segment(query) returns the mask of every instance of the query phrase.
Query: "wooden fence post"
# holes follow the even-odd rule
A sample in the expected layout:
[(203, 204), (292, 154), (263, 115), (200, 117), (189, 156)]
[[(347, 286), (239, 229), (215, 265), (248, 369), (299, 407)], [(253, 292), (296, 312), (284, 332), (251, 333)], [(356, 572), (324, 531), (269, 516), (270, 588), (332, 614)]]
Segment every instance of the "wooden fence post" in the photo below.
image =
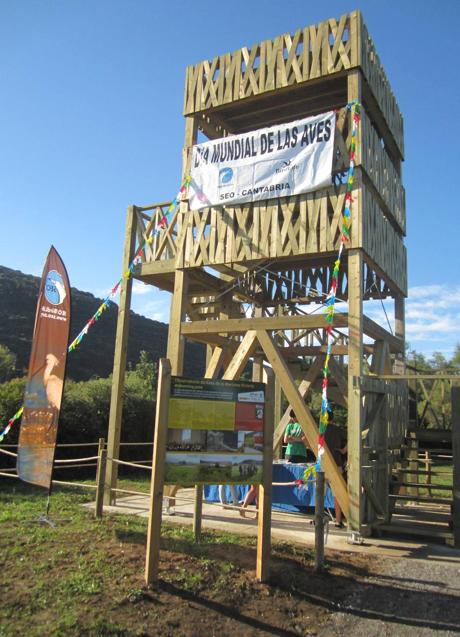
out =
[(199, 542), (201, 538), (202, 520), (202, 514), (203, 492), (203, 485), (195, 485), (195, 498), (193, 520), (193, 524), (194, 538), (196, 542)]
[(266, 385), (265, 396), (264, 430), (263, 451), (263, 476), (262, 483), (259, 487), (258, 508), (257, 560), (256, 561), (256, 577), (258, 581), (263, 582), (268, 581), (270, 572), (271, 523), (272, 488), (273, 442), (275, 397), (275, 387), (274, 374), (271, 368), (267, 367), (264, 371)]
[(325, 484), (325, 474), (321, 471), (317, 471), (316, 476), (315, 507), (315, 564), (314, 569), (317, 574), (322, 571), (324, 567), (324, 506)]
[(452, 411), (452, 449), (453, 471), (453, 493), (452, 514), (454, 541), (454, 546), (460, 549), (460, 386), (453, 386), (451, 391)]
[(105, 441), (103, 437), (99, 439), (97, 472), (96, 479), (96, 484), (97, 488), (96, 492), (95, 511), (95, 518), (101, 518), (103, 514), (103, 506), (104, 496), (105, 480), (107, 456), (107, 450), (105, 447)]
[(171, 365), (168, 359), (160, 359), (158, 378), (158, 383), (156, 409), (153, 453), (150, 495), (150, 505), (146, 552), (145, 578), (146, 584), (156, 584), (158, 580), (161, 526), (166, 447), (171, 377)]

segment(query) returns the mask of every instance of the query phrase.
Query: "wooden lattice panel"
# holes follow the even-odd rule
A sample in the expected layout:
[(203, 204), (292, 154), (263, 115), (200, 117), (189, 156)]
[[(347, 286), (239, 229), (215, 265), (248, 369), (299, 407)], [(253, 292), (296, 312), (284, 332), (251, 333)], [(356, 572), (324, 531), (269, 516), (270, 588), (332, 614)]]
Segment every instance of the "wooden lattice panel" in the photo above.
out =
[(406, 226), (405, 199), (405, 191), (400, 178), (394, 166), (385, 150), (382, 146), (381, 142), (364, 110), (362, 110), (362, 118), (360, 127), (361, 151), (361, 164), (381, 198), (387, 215), (391, 216), (403, 234), (405, 234)]
[(223, 105), (231, 102), (296, 84), (349, 69), (357, 64), (358, 40), (356, 23), (358, 19), (357, 11), (348, 15), (343, 16), (338, 20), (332, 19), (296, 31), (293, 35), (287, 34), (256, 44), (251, 48), (244, 47), (231, 54), (219, 56), (210, 61), (204, 61), (187, 69), (184, 108), (184, 116)]
[(178, 256), (177, 267), (196, 267), (217, 264), (241, 263), (263, 259), (273, 259), (337, 251), (340, 240), (340, 228), (346, 190), (346, 185), (337, 188), (332, 187), (311, 193), (232, 207), (219, 207), (187, 212), (182, 232), (178, 239), (182, 246), (182, 252)]
[(369, 35), (365, 24), (361, 22), (360, 40), (361, 46), (360, 64), (366, 78), (384, 116), (387, 124), (397, 145), (402, 157), (404, 157), (404, 148), (403, 119), (399, 108), (383, 67), (378, 56), (373, 42)]
[(355, 242), (359, 244), (352, 247), (362, 247), (366, 253), (378, 267), (393, 283), (403, 295), (407, 297), (407, 256), (406, 249), (400, 236), (386, 219), (376, 200), (367, 186), (363, 183), (360, 188), (361, 222), (359, 230), (362, 234)]
[[(284, 269), (274, 266), (261, 264), (259, 267), (243, 276), (235, 289), (236, 293), (241, 291), (267, 307), (287, 302), (306, 304), (322, 302), (330, 288), (331, 280), (331, 269), (330, 264), (323, 266), (314, 267), (303, 264), (296, 269)], [(337, 291), (337, 298), (345, 299), (347, 295), (346, 276), (343, 268), (339, 273)]]
[(404, 152), (403, 137), (403, 120), (397, 103), (372, 41), (358, 10), (337, 19), (333, 18), (298, 30), (293, 34), (287, 34), (255, 44), (252, 48), (244, 47), (231, 54), (222, 55), (187, 68), (184, 102), (184, 115), (190, 115), (218, 108), (240, 100), (297, 85), (361, 67), (365, 77), (402, 157)]

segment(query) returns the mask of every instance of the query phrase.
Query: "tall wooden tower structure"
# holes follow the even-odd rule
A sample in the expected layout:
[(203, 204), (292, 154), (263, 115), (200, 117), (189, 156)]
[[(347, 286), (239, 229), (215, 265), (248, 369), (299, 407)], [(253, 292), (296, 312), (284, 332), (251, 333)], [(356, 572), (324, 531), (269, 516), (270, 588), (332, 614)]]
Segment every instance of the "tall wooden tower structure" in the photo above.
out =
[[(359, 11), (265, 41), (187, 68), (184, 100), (185, 134), (182, 175), (188, 175), (191, 151), (200, 134), (212, 140), (333, 110), (337, 111), (333, 168), (334, 184), (314, 192), (247, 204), (219, 206), (192, 212), (185, 198), (169, 223), (145, 248), (142, 263), (136, 267), (133, 277), (172, 293), (168, 348), (173, 374), (182, 374), (185, 339), (191, 339), (208, 344), (207, 377), (237, 378), (251, 358), (256, 377), (264, 360), (273, 367), (278, 385), (278, 425), (275, 431), (275, 445), (279, 445), (287, 418), (281, 396), (293, 407), (314, 451), (317, 444), (317, 425), (305, 401), (309, 393), (320, 387), (326, 347), (326, 322), (321, 306), (329, 290), (332, 267), (339, 246), (346, 187), (343, 177), (349, 163), (351, 118), (347, 104), (357, 100), (362, 106), (357, 140), (351, 234), (340, 273), (337, 297), (344, 302), (336, 308), (329, 394), (333, 402), (348, 407), (348, 481), (346, 485), (328, 450), (322, 464), (352, 528), (366, 533), (381, 520), (388, 520), (388, 484), (392, 466), (397, 460), (405, 425), (406, 396), (404, 384), (378, 379), (379, 373), (404, 370), (404, 304), (407, 288), (404, 191), (400, 177), (404, 151), (402, 115)], [(132, 281), (124, 282), (120, 303), (109, 436), (109, 457), (117, 457), (121, 424), (121, 402)], [(129, 207), (124, 258), (124, 270), (170, 202), (153, 206)], [(370, 300), (394, 300), (393, 329), (369, 319), (365, 311)], [(116, 469), (109, 464), (109, 485), (116, 482)]]

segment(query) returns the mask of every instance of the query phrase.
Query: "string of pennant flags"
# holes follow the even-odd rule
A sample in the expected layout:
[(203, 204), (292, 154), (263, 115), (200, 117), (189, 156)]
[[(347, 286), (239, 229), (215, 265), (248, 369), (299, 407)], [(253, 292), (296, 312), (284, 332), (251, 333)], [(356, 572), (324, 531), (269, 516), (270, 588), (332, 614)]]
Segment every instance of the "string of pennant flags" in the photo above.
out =
[[(140, 245), (135, 254), (127, 269), (113, 287), (108, 295), (103, 301), (96, 311), (68, 347), (67, 351), (71, 353), (78, 347), (89, 331), (109, 307), (118, 291), (122, 283), (123, 279), (130, 279), (135, 267), (141, 260), (145, 244), (152, 244), (155, 236), (168, 226), (171, 217), (179, 203), (180, 199), (185, 193), (190, 182), (190, 177), (186, 176), (176, 196), (165, 211), (161, 216), (156, 226)], [(22, 406), (9, 420), (6, 426), (0, 434), (0, 441), (1, 443), (11, 429), (15, 422), (19, 420), (24, 412)]]
[(158, 235), (161, 230), (165, 229), (168, 225), (170, 217), (175, 210), (183, 194), (185, 194), (187, 187), (190, 182), (190, 177), (186, 176), (176, 196), (162, 215), (159, 220), (157, 225), (146, 239), (140, 245), (127, 269), (123, 274), (99, 307), (80, 332), (68, 347), (68, 352), (73, 352), (87, 334), (89, 330), (99, 319), (103, 313), (108, 309), (119, 289), (123, 280), (130, 278), (135, 267), (141, 260), (145, 245), (153, 242), (154, 237)]
[(331, 284), (325, 303), (325, 317), (327, 324), (327, 346), (325, 360), (322, 372), (323, 377), (322, 384), (322, 394), (318, 441), (318, 451), (316, 463), (305, 470), (304, 477), (305, 483), (311, 474), (315, 475), (317, 471), (321, 469), (321, 460), (325, 450), (325, 435), (329, 420), (330, 407), (328, 397), (328, 388), (329, 364), (334, 340), (333, 333), (333, 327), (338, 279), (344, 247), (350, 238), (352, 194), (355, 168), (357, 130), (361, 117), (360, 102), (354, 102), (347, 105), (351, 111), (352, 119), (351, 141), (348, 172), (347, 173), (345, 202), (342, 220), (340, 243), (338, 253), (332, 269)]
[[(343, 210), (340, 242), (338, 254), (333, 266), (330, 289), (325, 302), (325, 317), (327, 324), (327, 346), (323, 372), (321, 409), (319, 424), (317, 463), (305, 470), (303, 482), (307, 482), (311, 475), (321, 469), (321, 459), (324, 453), (325, 435), (329, 419), (328, 380), (329, 370), (329, 363), (332, 351), (333, 340), (333, 327), (338, 279), (344, 247), (350, 237), (352, 195), (355, 167), (357, 130), (360, 118), (360, 102), (352, 102), (346, 106), (351, 110), (352, 119), (351, 142), (344, 211)], [(181, 198), (186, 192), (191, 180), (190, 176), (186, 176), (176, 196), (167, 209), (160, 218), (156, 226), (140, 245), (128, 267), (92, 316), (68, 347), (69, 353), (75, 350), (86, 336), (91, 328), (109, 307), (118, 291), (123, 280), (131, 277), (135, 267), (141, 260), (146, 243), (151, 244), (155, 236), (168, 226), (171, 216), (178, 205)], [(21, 418), (23, 411), (22, 406), (9, 420), (5, 428), (0, 434), (1, 443), (16, 421)]]

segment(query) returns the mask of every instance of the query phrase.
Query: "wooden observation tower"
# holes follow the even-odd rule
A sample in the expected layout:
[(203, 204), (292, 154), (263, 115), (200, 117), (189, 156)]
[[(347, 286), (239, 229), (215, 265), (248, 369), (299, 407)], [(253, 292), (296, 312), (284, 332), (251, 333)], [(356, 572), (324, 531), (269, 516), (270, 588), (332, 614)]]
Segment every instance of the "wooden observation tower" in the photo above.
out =
[[(388, 497), (391, 468), (397, 463), (406, 425), (406, 384), (379, 379), (379, 374), (404, 373), (404, 302), (407, 290), (405, 235), (405, 197), (400, 175), (404, 151), (402, 115), (359, 11), (287, 34), (187, 67), (184, 100), (185, 134), (182, 176), (188, 175), (192, 147), (200, 136), (213, 140), (334, 110), (337, 114), (333, 166), (333, 185), (309, 193), (237, 205), (215, 206), (192, 212), (184, 198), (169, 223), (145, 248), (142, 262), (133, 271), (134, 278), (172, 293), (168, 348), (173, 374), (182, 374), (185, 339), (207, 344), (207, 378), (236, 379), (252, 359), (254, 380), (259, 380), (264, 360), (274, 371), (277, 388), (274, 447), (279, 447), (287, 418), (286, 402), (293, 407), (313, 451), (317, 448), (318, 428), (305, 399), (321, 387), (326, 345), (326, 319), (321, 307), (329, 290), (333, 265), (340, 242), (346, 186), (343, 179), (350, 159), (351, 115), (347, 105), (357, 100), (362, 106), (357, 138), (351, 233), (342, 261), (337, 294), (338, 303), (333, 326), (334, 341), (330, 363), (329, 399), (348, 408), (348, 483), (344, 481), (327, 449), (322, 464), (347, 517), (350, 528), (365, 533), (389, 517)], [(124, 281), (120, 302), (107, 456), (118, 458), (121, 424), (122, 396), (132, 279)], [(170, 202), (145, 207), (129, 206), (123, 266), (124, 270), (167, 208)], [(393, 329), (365, 316), (368, 302), (393, 299)], [(116, 485), (116, 465), (108, 463), (108, 486)]]

